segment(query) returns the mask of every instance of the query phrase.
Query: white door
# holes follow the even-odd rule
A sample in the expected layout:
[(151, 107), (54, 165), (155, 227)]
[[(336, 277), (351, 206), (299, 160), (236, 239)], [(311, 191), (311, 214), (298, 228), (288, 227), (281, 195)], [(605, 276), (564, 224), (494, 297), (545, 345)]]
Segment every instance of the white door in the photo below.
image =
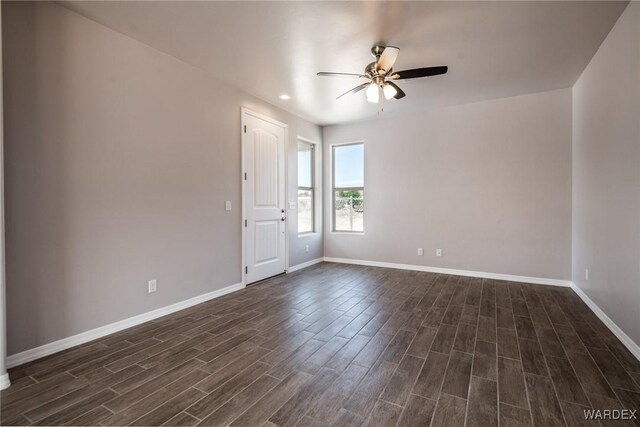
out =
[(286, 246), (285, 173), (285, 131), (286, 125), (252, 113), (243, 109), (243, 161), (245, 176), (244, 200), (245, 224), (245, 272), (247, 284), (261, 280), (284, 272), (286, 267)]

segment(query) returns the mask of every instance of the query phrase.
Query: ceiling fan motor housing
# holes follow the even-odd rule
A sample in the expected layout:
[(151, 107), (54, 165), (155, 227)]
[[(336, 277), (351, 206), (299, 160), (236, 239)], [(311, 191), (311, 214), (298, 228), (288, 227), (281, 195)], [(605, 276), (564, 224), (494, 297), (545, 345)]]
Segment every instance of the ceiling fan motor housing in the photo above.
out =
[(381, 70), (377, 69), (377, 62), (369, 63), (365, 69), (365, 75), (371, 79), (375, 83), (381, 87), (384, 83), (385, 79), (389, 74), (392, 70), (391, 69), (387, 72), (386, 70)]

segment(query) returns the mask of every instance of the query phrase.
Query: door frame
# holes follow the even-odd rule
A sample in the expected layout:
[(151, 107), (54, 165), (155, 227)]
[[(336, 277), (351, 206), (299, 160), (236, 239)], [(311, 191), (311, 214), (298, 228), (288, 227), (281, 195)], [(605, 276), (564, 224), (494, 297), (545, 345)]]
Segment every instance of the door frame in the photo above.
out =
[(247, 258), (246, 253), (246, 229), (244, 222), (246, 218), (245, 193), (246, 180), (244, 179), (245, 167), (245, 152), (246, 144), (244, 128), (245, 124), (245, 116), (250, 115), (254, 117), (268, 122), (282, 128), (284, 132), (284, 177), (285, 195), (284, 206), (286, 219), (285, 224), (285, 274), (289, 268), (289, 198), (288, 177), (289, 173), (288, 166), (288, 151), (289, 139), (288, 124), (281, 122), (263, 114), (258, 113), (245, 107), (241, 107), (241, 124), (240, 128), (241, 140), (241, 172), (240, 176), (241, 184), (241, 264), (241, 274), (243, 286), (247, 287), (247, 282), (245, 270)]

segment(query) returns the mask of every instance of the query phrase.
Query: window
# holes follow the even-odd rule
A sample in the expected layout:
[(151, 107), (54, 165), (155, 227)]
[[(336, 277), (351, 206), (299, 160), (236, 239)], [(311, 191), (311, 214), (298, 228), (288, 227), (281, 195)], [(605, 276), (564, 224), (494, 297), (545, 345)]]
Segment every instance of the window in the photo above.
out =
[(332, 146), (332, 157), (333, 183), (332, 187), (333, 201), (333, 231), (364, 232), (363, 220), (364, 210), (364, 143), (358, 143)]
[(298, 140), (298, 233), (312, 233), (316, 230), (314, 226), (315, 198), (314, 168), (315, 162), (315, 145), (311, 143)]

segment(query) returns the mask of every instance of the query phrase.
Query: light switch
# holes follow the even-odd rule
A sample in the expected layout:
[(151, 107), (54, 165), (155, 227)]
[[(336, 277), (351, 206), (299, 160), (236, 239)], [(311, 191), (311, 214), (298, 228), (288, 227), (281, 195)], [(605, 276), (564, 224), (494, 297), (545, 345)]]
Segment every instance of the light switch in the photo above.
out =
[(289, 209), (291, 210), (295, 210), (296, 208), (296, 202), (289, 202)]
[(225, 210), (227, 211), (231, 211), (232, 207), (231, 205), (231, 201), (225, 201)]

